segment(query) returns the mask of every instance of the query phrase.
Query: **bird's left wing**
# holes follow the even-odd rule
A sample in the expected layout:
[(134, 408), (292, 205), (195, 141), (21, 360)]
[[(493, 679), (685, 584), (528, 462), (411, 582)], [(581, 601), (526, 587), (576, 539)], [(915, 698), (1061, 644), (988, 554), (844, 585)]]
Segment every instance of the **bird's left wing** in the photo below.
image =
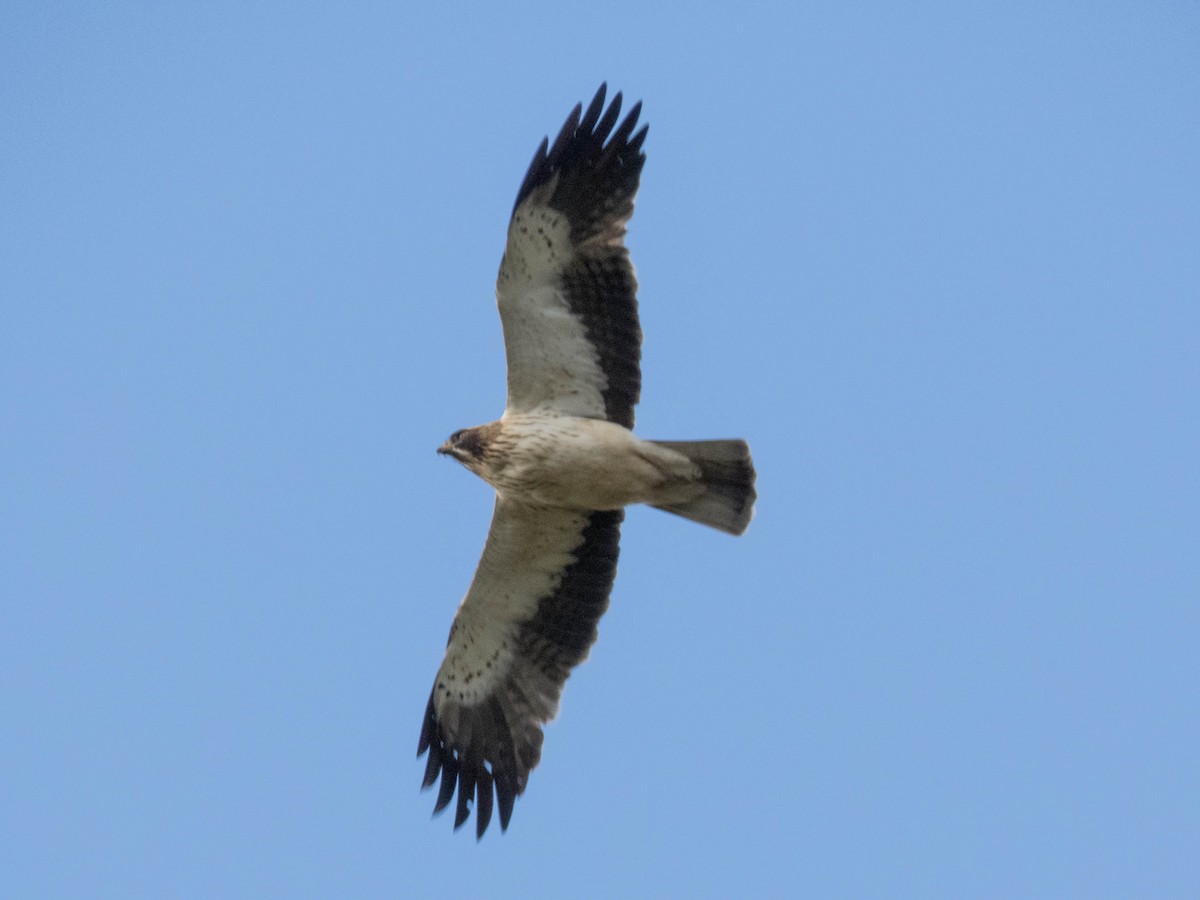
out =
[(497, 299), (503, 325), (508, 368), (507, 410), (518, 412), (542, 411), (609, 420), (630, 428), (640, 392), (640, 329), (637, 312), (635, 274), (623, 241), (645, 158), (641, 148), (647, 132), (646, 125), (634, 133), (641, 107), (637, 103), (618, 126), (622, 96), (618, 93), (605, 111), (603, 84), (585, 112), (577, 105), (552, 145), (544, 139), (533, 159), (517, 196), (497, 283)]
[(430, 752), (422, 787), (441, 781), (435, 812), (445, 809), (458, 788), (455, 828), (464, 824), (474, 803), (479, 838), (491, 819), (494, 788), (502, 830), (507, 828), (516, 796), (524, 792), (530, 770), (540, 761), (543, 724), (555, 715), (563, 686), (572, 668), (584, 659), (597, 634), (597, 623), (606, 609), (615, 576), (622, 511), (591, 512), (529, 506), (518, 501), (498, 498), (488, 538), (474, 579), (452, 625), (445, 657), (437, 675), (420, 736), (418, 755)]

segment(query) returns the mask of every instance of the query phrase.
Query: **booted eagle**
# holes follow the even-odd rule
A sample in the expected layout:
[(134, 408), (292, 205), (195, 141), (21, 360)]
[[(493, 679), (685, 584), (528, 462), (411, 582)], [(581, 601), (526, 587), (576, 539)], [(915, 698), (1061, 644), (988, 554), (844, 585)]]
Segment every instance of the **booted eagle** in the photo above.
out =
[(753, 514), (755, 474), (747, 445), (742, 440), (647, 441), (633, 435), (634, 407), (640, 396), (640, 343), (635, 274), (623, 241), (645, 158), (646, 125), (636, 131), (640, 102), (620, 122), (621, 94), (606, 107), (604, 84), (586, 109), (577, 104), (552, 145), (544, 138), (518, 191), (496, 289), (507, 354), (507, 405), (499, 421), (455, 432), (437, 451), (454, 458), (495, 488), (496, 500), (491, 527), (475, 577), (453, 621), (444, 659), (437, 673), (420, 736), (418, 754), (429, 753), (422, 787), (441, 781), (434, 812), (447, 808), (457, 790), (455, 829), (476, 809), (476, 836), (482, 837), (496, 805), (503, 830), (541, 754), (543, 724), (555, 716), (565, 681), (593, 644), (615, 577), (623, 507), (642, 502), (735, 535), (744, 532)]

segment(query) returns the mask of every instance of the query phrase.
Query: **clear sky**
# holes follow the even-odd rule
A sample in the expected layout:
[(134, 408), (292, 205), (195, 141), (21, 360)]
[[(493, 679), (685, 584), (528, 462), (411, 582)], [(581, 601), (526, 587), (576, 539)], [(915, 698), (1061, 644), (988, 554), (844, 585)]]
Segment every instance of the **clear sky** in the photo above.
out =
[[(0, 895), (7, 897), (1014, 897), (1196, 897), (1200, 868), (1200, 8), (1189, 2), (787, 3), (713, 7), (618, 3), (7, 4), (0, 21)], [(452, 615), (471, 578), (491, 515), (491, 490), (434, 450), (452, 430), (496, 418), (504, 401), (504, 356), (492, 289), (512, 200), (537, 142), (604, 81), (645, 104), (648, 161), (628, 239), (641, 283), (645, 381), (638, 432), (657, 438), (747, 437), (760, 472), (758, 517), (739, 540), (645, 508), (628, 515), (617, 586), (590, 660), (575, 673), (508, 833), (456, 833), (419, 788), (416, 737)]]

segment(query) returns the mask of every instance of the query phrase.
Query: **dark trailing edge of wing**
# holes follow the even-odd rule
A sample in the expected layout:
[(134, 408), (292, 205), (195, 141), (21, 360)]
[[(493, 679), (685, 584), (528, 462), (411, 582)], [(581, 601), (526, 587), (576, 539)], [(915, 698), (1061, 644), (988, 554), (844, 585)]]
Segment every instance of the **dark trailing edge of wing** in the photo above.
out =
[(582, 321), (589, 340), (597, 352), (606, 381), (602, 391), (606, 419), (631, 430), (634, 425), (634, 409), (640, 397), (640, 349), (642, 336), (637, 314), (636, 279), (624, 248), (578, 256), (562, 275), (562, 284), (571, 309)]
[[(516, 797), (525, 791), (528, 777), (540, 758), (541, 722), (508, 722), (503, 711), (499, 692), (514, 689), (518, 666), (535, 668), (561, 688), (572, 668), (584, 659), (597, 636), (597, 623), (608, 607), (619, 551), (619, 532), (624, 510), (591, 512), (580, 546), (554, 592), (538, 601), (537, 614), (520, 629), (518, 658), (504, 685), (477, 707), (470, 729), (472, 740), (467, 747), (449, 745), (438, 721), (432, 693), (428, 703), (419, 740), (418, 757), (429, 751), (421, 788), (428, 789), (441, 779), (434, 814), (447, 808), (458, 790), (454, 824), (456, 830), (467, 821), (473, 804), (476, 812), (476, 837), (482, 838), (496, 806), (502, 832), (508, 827)], [(523, 739), (513, 736), (518, 730), (527, 736)], [(532, 731), (537, 740), (527, 739)]]
[(597, 624), (607, 609), (616, 571), (619, 549), (619, 529), (624, 517), (624, 509), (591, 512), (583, 534), (583, 542), (574, 553), (575, 561), (568, 567), (553, 594), (540, 600), (536, 615), (524, 625), (520, 637), (521, 658), (533, 661), (545, 674), (561, 682), (566, 680), (572, 668), (585, 659), (598, 634)]

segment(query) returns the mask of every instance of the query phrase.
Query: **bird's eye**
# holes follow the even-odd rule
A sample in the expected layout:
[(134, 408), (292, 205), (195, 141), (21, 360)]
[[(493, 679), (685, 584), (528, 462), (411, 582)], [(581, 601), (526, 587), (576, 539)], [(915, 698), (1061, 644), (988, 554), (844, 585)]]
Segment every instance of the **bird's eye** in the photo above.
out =
[(461, 429), (454, 432), (449, 438), (449, 442), (453, 444), (457, 444), (461, 438), (465, 431), (465, 429)]

